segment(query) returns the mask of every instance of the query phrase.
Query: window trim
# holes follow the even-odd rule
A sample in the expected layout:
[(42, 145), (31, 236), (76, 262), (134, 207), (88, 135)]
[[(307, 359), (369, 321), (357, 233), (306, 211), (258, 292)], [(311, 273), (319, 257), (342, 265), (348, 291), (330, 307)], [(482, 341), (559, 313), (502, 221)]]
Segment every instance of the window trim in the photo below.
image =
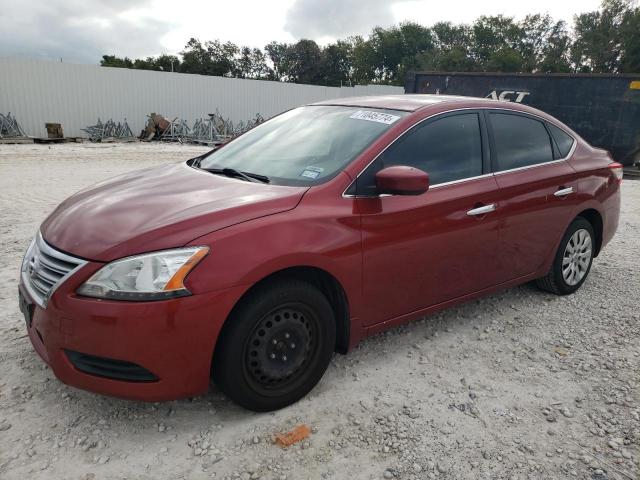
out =
[[(475, 180), (487, 177), (548, 165), (565, 161), (572, 156), (576, 149), (578, 142), (576, 137), (565, 129), (543, 117), (534, 113), (526, 112), (500, 107), (463, 107), (433, 114), (426, 117), (411, 125), (400, 133), (364, 167), (349, 184), (342, 193), (342, 197), (351, 199), (360, 198), (379, 198), (392, 195), (384, 194), (375, 196), (351, 194), (346, 193), (352, 186), (356, 184), (357, 180), (385, 151), (405, 134), (418, 125), (426, 121), (440, 116), (459, 112), (477, 111), (480, 119), (483, 159), (483, 172), (485, 168), (485, 142), (488, 142), (487, 148), (489, 157), (489, 171), (479, 176), (466, 178), (438, 184), (430, 185), (429, 189), (442, 187)], [(571, 149), (565, 157), (547, 162), (496, 172), (491, 159), (494, 149), (491, 145), (493, 142), (493, 130), (489, 131), (488, 119), (486, 117), (488, 111), (501, 111), (520, 115), (541, 121), (548, 133), (552, 142), (556, 142), (546, 127), (546, 123), (551, 124), (558, 128), (572, 138), (573, 142)]]

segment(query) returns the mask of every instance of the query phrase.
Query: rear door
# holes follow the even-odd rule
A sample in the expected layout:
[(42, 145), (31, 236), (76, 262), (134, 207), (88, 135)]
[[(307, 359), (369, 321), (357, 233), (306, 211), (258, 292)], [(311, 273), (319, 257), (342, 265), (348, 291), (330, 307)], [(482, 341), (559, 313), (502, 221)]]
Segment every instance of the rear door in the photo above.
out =
[[(494, 269), (498, 236), (498, 221), (493, 211), (497, 187), (488, 162), (488, 137), (479, 111), (464, 111), (435, 117), (419, 124), (406, 133), (377, 158), (356, 180), (357, 207), (361, 217), (363, 256), (363, 290), (366, 308), (365, 320), (368, 325), (384, 321), (482, 289), (497, 282)], [(431, 188), (425, 194), (414, 196), (378, 196), (375, 189), (375, 172), (392, 165), (409, 165), (425, 171), (430, 175)], [(489, 207), (485, 213), (476, 209)]]
[(577, 190), (576, 173), (565, 159), (571, 154), (575, 140), (557, 127), (548, 124), (540, 118), (506, 110), (489, 110), (485, 112), (491, 138), (491, 151), (492, 165), (499, 188), (498, 197), (500, 226), (499, 243), (499, 268), (502, 282), (537, 272), (548, 258), (560, 236), (568, 226), (576, 204)]

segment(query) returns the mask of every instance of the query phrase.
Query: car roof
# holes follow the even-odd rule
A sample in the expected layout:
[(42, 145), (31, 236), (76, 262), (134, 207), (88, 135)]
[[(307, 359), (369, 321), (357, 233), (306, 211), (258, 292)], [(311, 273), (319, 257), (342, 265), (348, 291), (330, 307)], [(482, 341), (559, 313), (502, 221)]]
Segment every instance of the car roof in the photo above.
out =
[(479, 103), (485, 103), (489, 106), (495, 106), (498, 101), (491, 99), (472, 97), (445, 95), (421, 94), (401, 94), (399, 95), (388, 95), (366, 96), (331, 99), (311, 104), (314, 105), (324, 105), (347, 106), (369, 108), (375, 108), (399, 110), (412, 112), (422, 108), (438, 104), (449, 104), (458, 106), (462, 103), (467, 102), (472, 102), (476, 105)]

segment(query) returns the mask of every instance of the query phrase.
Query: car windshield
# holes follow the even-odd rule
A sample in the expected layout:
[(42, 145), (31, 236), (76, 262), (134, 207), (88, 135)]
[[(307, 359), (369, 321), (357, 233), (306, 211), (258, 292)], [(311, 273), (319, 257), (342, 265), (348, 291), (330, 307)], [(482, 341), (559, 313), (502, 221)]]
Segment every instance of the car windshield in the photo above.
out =
[(226, 169), (267, 177), (271, 184), (288, 185), (314, 185), (330, 179), (337, 174), (378, 137), (407, 113), (394, 110), (339, 106), (305, 106), (288, 111), (258, 126), (216, 151), (203, 158), (198, 164), (200, 168), (213, 170)]

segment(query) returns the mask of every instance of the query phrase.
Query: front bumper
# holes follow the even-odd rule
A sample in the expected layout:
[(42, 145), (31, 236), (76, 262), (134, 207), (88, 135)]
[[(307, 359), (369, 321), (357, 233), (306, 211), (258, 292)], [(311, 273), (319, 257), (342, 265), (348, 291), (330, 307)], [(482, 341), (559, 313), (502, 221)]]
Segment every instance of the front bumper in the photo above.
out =
[[(75, 290), (80, 282), (74, 280), (74, 276), (61, 285), (51, 298), (45, 310), (35, 304), (31, 324), (27, 328), (29, 337), (36, 351), (62, 382), (72, 386), (102, 394), (129, 399), (152, 401), (169, 400), (203, 394), (208, 392), (212, 355), (222, 324), (246, 287), (240, 286), (224, 290), (168, 300), (149, 302), (130, 302), (92, 299), (75, 295)], [(68, 351), (134, 364), (152, 373), (155, 379), (143, 381), (115, 379), (79, 370), (71, 361)], [(30, 298), (22, 283), (19, 287), (22, 295)]]

